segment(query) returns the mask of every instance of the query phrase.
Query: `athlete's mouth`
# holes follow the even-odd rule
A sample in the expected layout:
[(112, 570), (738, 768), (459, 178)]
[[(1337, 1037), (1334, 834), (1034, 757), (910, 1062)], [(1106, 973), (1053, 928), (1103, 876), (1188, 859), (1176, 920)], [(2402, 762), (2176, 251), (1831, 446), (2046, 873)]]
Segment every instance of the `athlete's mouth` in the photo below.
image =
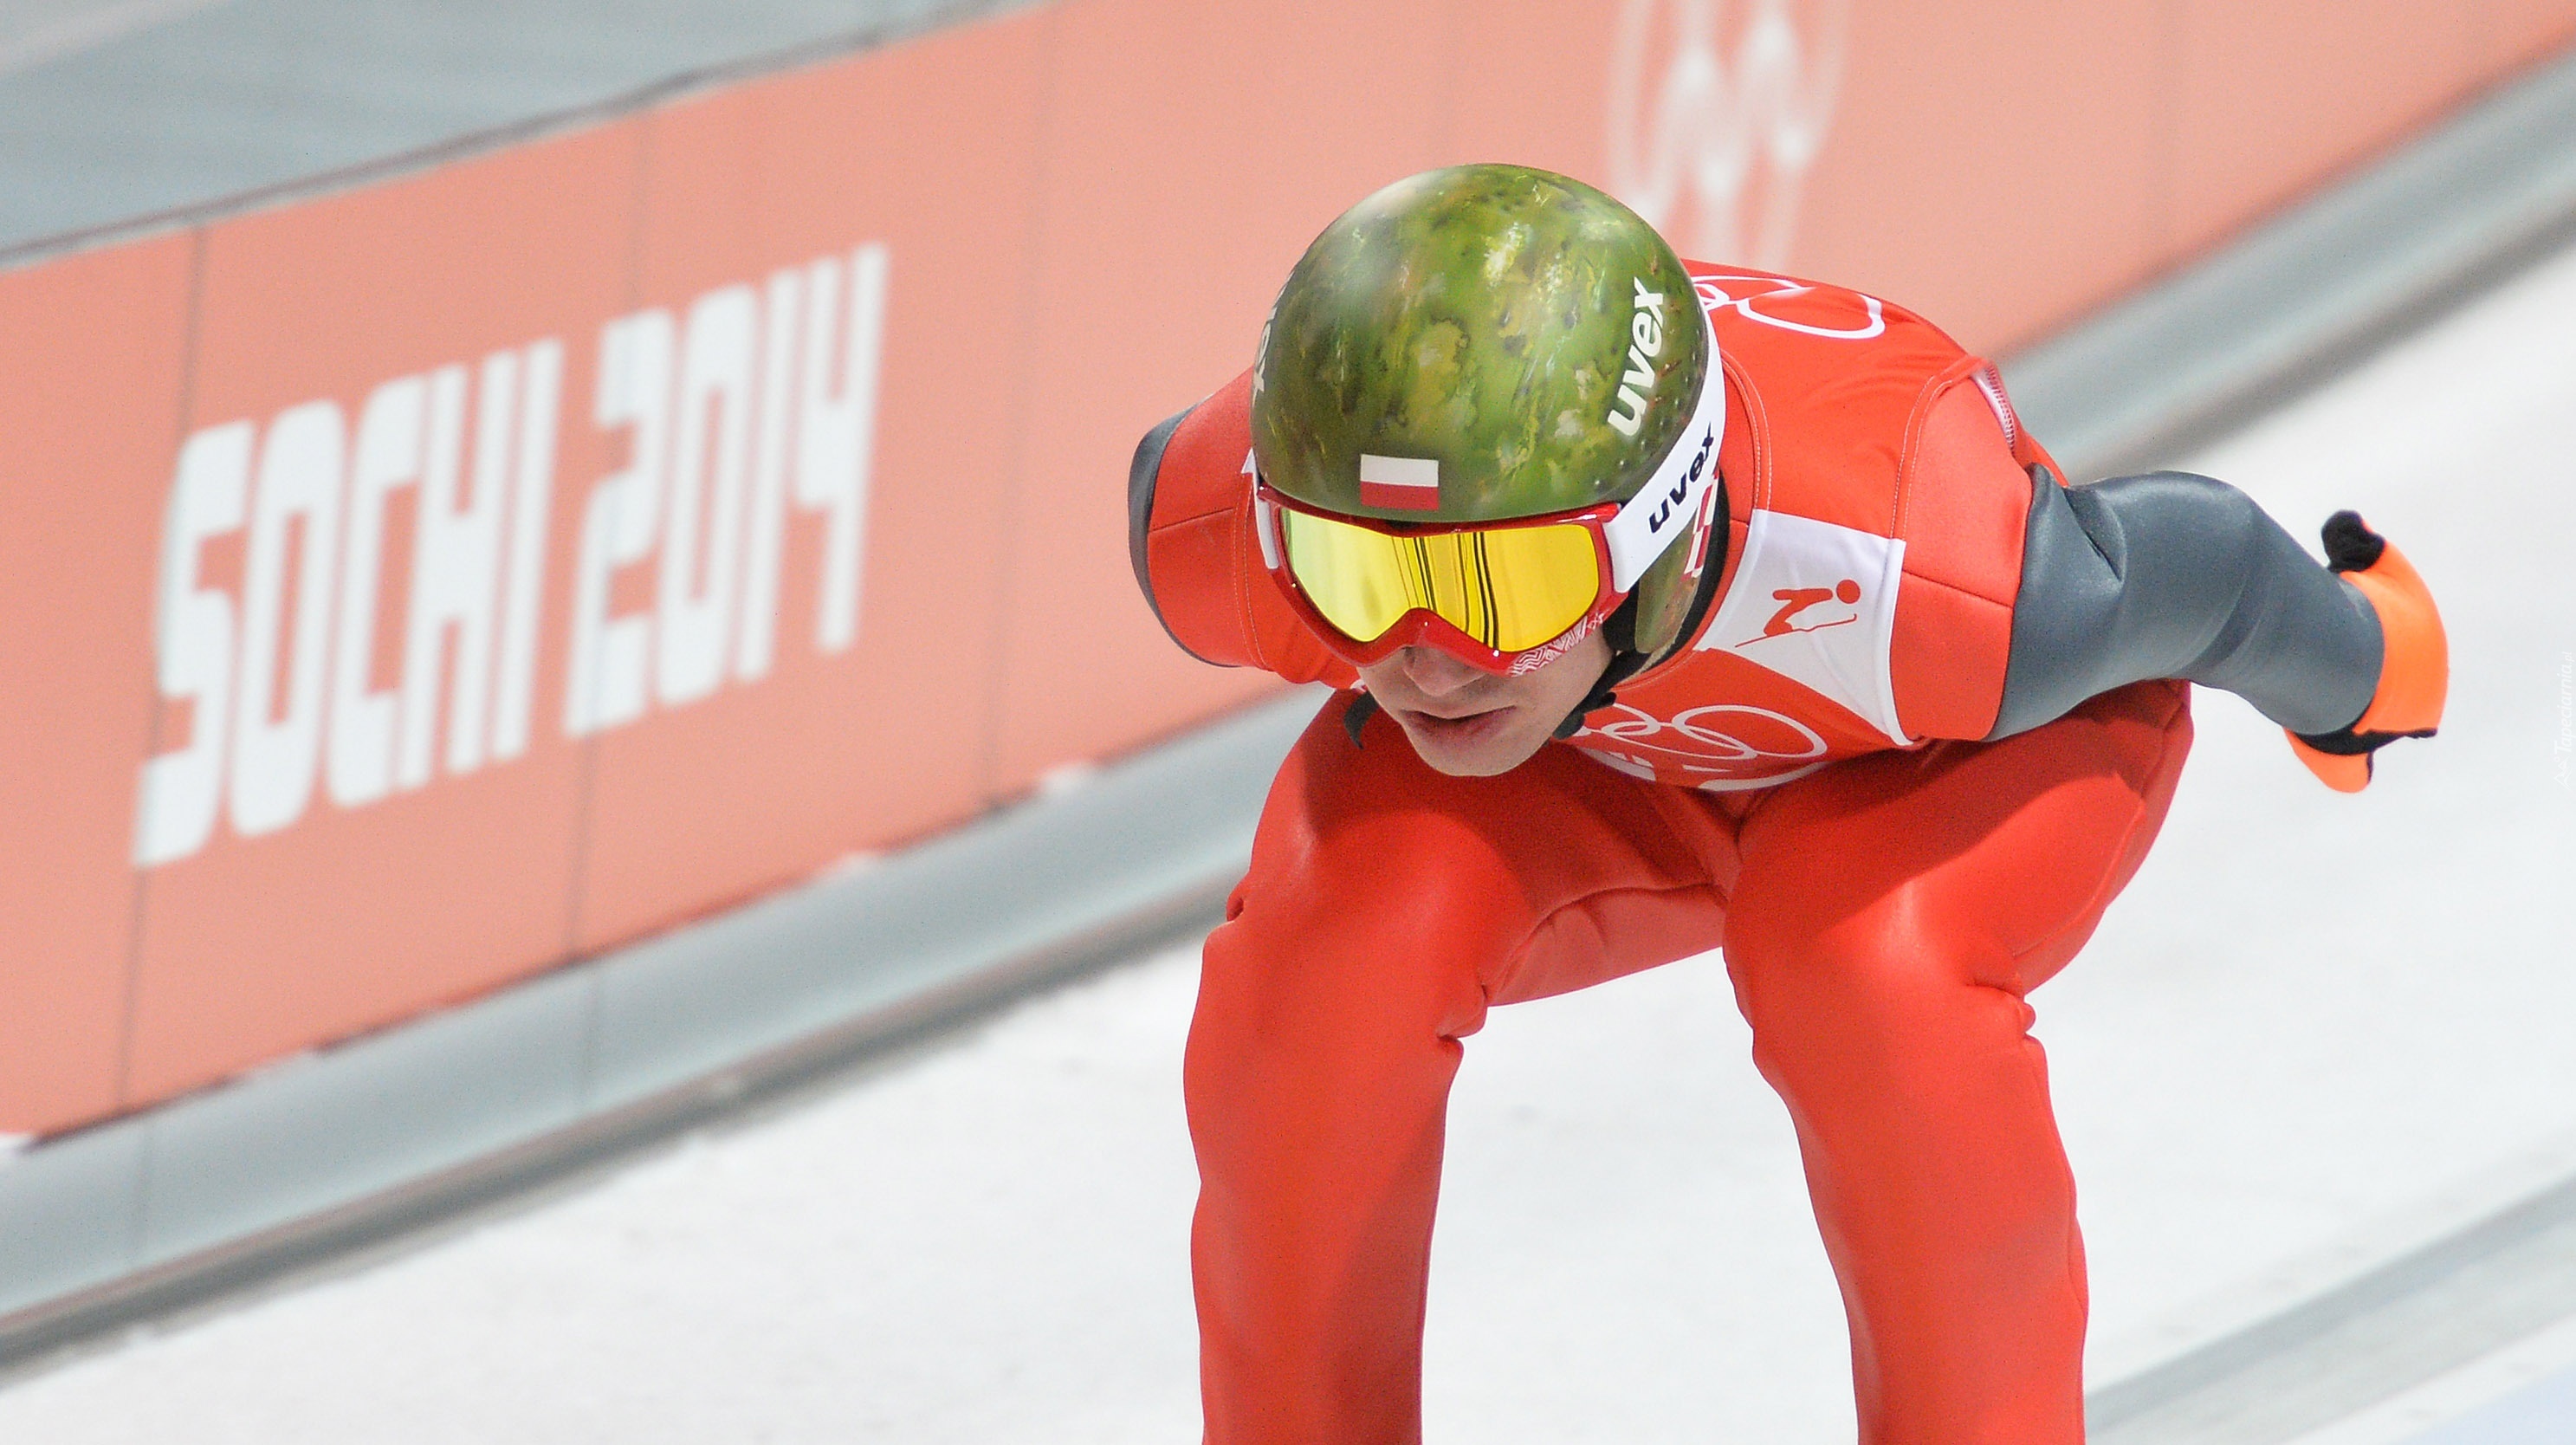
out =
[(1408, 730), (1423, 738), (1453, 745), (1475, 745), (1505, 728), (1516, 709), (1504, 706), (1450, 716), (1413, 710), (1402, 710), (1402, 720)]
[(1431, 722), (1452, 723), (1464, 722), (1510, 711), (1509, 705), (1499, 705), (1494, 707), (1447, 713), (1441, 713), (1423, 709), (1398, 709), (1415, 718)]

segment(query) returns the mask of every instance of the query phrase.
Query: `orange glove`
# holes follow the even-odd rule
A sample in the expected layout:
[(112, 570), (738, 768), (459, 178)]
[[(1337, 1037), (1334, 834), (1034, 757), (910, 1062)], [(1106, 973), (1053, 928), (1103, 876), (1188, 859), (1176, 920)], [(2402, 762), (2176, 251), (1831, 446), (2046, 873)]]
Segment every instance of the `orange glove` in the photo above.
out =
[(2447, 692), (2447, 639), (2428, 587), (2403, 555), (2351, 510), (2334, 513), (2321, 531), (2331, 569), (2364, 594), (2377, 614), (2383, 636), (2383, 660), (2372, 702), (2355, 722), (2333, 733), (2288, 735), (2295, 755), (2328, 786), (2343, 792), (2360, 792), (2372, 778), (2372, 757), (2376, 750), (2400, 738), (2434, 736)]

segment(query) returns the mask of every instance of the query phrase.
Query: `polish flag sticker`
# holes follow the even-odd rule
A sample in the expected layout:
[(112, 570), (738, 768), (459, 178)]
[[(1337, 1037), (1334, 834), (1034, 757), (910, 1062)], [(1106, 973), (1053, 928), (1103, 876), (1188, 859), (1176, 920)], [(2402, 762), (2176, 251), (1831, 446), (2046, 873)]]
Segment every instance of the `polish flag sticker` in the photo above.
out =
[(1439, 465), (1437, 458), (1401, 458), (1362, 453), (1359, 459), (1359, 499), (1362, 506), (1395, 510), (1436, 511), (1439, 505), (1438, 477)]

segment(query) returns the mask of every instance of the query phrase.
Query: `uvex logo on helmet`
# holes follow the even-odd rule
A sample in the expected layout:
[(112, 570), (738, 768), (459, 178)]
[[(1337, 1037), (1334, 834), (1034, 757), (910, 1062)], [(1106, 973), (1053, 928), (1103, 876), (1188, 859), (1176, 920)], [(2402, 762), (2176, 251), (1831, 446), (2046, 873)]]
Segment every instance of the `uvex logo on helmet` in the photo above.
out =
[(1662, 311), (1665, 301), (1664, 293), (1648, 291), (1641, 278), (1631, 278), (1635, 291), (1628, 356), (1629, 368), (1623, 376), (1620, 390), (1606, 418), (1611, 426), (1632, 439), (1639, 435), (1644, 411), (1657, 379), (1651, 363), (1663, 350), (1664, 334)]
[(1688, 500), (1692, 490), (1704, 474), (1717, 439), (1717, 432), (1712, 428), (1705, 432), (1689, 469), (1677, 478), (1669, 492), (1649, 517), (1649, 530), (1655, 537), (1663, 536), (1677, 509)]

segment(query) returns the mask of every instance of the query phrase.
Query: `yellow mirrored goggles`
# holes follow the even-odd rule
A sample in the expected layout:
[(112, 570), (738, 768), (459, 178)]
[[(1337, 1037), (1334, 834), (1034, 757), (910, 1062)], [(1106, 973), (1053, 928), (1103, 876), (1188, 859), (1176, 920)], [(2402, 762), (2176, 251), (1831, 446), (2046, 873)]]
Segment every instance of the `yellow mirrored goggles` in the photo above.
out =
[(1602, 506), (1558, 521), (1427, 532), (1395, 532), (1281, 505), (1275, 508), (1284, 569), (1319, 618), (1354, 644), (1397, 643), (1387, 635), (1409, 614), (1426, 610), (1483, 648), (1502, 656), (1541, 647), (1611, 604), (1610, 567), (1601, 525), (1617, 508)]

